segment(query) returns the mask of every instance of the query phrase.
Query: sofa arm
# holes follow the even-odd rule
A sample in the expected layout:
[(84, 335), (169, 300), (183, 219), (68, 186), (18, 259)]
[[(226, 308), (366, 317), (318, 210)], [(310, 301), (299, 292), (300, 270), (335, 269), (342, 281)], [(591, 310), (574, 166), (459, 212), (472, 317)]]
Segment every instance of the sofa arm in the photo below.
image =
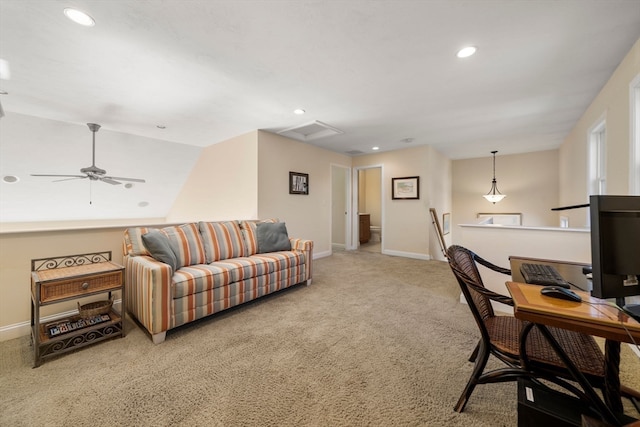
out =
[(303, 252), (305, 256), (305, 278), (307, 282), (307, 285), (310, 285), (312, 280), (313, 250), (313, 241), (296, 238), (290, 238), (291, 247), (293, 251)]
[(163, 336), (172, 326), (172, 318), (171, 313), (172, 307), (171, 284), (172, 271), (169, 265), (156, 260), (148, 256), (124, 256), (125, 268), (125, 282), (127, 310), (154, 336), (154, 342), (158, 341), (155, 337)]

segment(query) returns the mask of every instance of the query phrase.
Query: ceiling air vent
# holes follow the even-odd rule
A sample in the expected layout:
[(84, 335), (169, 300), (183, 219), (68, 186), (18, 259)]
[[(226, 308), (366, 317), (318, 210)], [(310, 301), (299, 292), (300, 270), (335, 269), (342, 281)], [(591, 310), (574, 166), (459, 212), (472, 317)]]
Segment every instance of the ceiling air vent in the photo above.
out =
[(362, 151), (358, 150), (350, 150), (352, 151), (347, 151), (346, 154), (353, 156), (355, 155), (366, 154)]
[(309, 141), (336, 135), (345, 133), (344, 132), (319, 121), (314, 121), (305, 124), (285, 129), (278, 132), (278, 134), (302, 141)]

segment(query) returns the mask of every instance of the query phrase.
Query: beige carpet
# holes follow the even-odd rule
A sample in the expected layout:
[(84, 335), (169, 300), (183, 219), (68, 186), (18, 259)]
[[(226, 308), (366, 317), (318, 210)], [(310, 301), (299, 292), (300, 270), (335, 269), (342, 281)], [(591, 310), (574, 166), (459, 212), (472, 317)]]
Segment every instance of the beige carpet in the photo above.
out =
[[(27, 337), (0, 343), (0, 426), (414, 426), (515, 426), (517, 418), (516, 383), (479, 385), (462, 415), (452, 409), (471, 372), (472, 364), (466, 361), (479, 336), (467, 307), (458, 302), (459, 292), (446, 263), (407, 259), (366, 252), (340, 252), (316, 262), (312, 286), (298, 286), (168, 333), (166, 342), (156, 346), (131, 320), (127, 324), (128, 336), (92, 346), (48, 361), (32, 370), (32, 354)], [(640, 388), (640, 362), (625, 345), (623, 354), (623, 377), (628, 385)]]

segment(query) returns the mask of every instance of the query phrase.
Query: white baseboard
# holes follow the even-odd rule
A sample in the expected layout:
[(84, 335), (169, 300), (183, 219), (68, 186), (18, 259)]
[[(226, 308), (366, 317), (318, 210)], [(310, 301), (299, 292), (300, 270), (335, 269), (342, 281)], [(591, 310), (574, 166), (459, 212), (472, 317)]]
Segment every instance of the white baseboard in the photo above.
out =
[(331, 249), (327, 251), (321, 252), (314, 252), (313, 257), (314, 260), (330, 256), (332, 255)]
[(431, 260), (431, 256), (427, 254), (420, 253), (416, 253), (400, 251), (390, 250), (385, 249), (381, 252), (386, 255), (402, 257), (414, 259), (425, 260)]
[[(30, 335), (31, 331), (30, 321), (26, 321), (1, 327), (0, 328), (0, 342), (21, 337)], [(41, 317), (41, 323), (46, 323), (67, 317), (77, 315), (79, 310), (75, 309), (72, 310), (47, 316)], [(121, 305), (121, 299), (114, 300), (114, 307)]]

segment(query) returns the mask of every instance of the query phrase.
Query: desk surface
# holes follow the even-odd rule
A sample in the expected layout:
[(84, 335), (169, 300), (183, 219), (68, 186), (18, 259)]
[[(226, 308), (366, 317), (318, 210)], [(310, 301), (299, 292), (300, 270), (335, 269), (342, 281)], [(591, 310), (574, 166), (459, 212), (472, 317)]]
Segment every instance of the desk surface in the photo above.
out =
[(593, 288), (591, 282), (582, 272), (583, 267), (591, 267), (591, 264), (583, 263), (551, 260), (516, 256), (509, 257), (513, 281), (524, 283), (524, 279), (520, 271), (520, 266), (524, 263), (529, 263), (549, 265), (555, 267), (559, 274), (567, 281), (572, 284), (574, 289), (577, 288), (583, 291), (589, 291)]
[(540, 295), (541, 286), (507, 281), (506, 286), (514, 301), (514, 315), (519, 319), (572, 330), (621, 342), (633, 342), (630, 336), (640, 345), (640, 323), (619, 310), (609, 302), (591, 296), (586, 292), (574, 291), (583, 298), (580, 303)]

